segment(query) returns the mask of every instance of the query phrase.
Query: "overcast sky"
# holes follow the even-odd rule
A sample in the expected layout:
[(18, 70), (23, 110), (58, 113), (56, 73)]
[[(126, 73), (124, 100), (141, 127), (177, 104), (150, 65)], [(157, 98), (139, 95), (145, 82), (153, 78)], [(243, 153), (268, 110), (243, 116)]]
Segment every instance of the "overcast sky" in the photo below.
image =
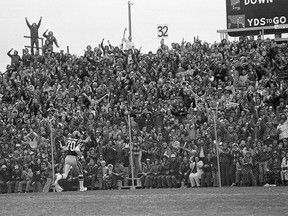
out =
[[(38, 22), (41, 16), (43, 17), (42, 23), (39, 30), (39, 34), (43, 34), (46, 29), (53, 31), (60, 47), (54, 50), (58, 51), (62, 49), (66, 51), (66, 47), (70, 46), (70, 53), (74, 54), (83, 55), (83, 51), (88, 44), (93, 47), (98, 46), (102, 39), (109, 40), (112, 45), (119, 45), (125, 28), (128, 27), (128, 0), (51, 0), (47, 1), (31, 0), (0, 0), (0, 6), (1, 10), (0, 17), (1, 30), (0, 39), (0, 71), (4, 71), (7, 64), (10, 64), (10, 59), (7, 55), (8, 50), (12, 48), (18, 50), (21, 55), (23, 47), (30, 44), (29, 39), (24, 39), (24, 35), (30, 35), (29, 29), (26, 25), (25, 20), (26, 16), (30, 23)], [(217, 29), (226, 29), (226, 17), (225, 0), (136, 0), (132, 0), (132, 39), (138, 49), (141, 45), (144, 52), (152, 51), (155, 52), (159, 45), (160, 41), (157, 36), (157, 25), (162, 24), (167, 24), (169, 28), (168, 33), (168, 38), (164, 42), (169, 45), (173, 42), (181, 42), (183, 37), (186, 41), (193, 41), (193, 38), (197, 36), (202, 40), (211, 43), (220, 40), (220, 36), (216, 32)]]

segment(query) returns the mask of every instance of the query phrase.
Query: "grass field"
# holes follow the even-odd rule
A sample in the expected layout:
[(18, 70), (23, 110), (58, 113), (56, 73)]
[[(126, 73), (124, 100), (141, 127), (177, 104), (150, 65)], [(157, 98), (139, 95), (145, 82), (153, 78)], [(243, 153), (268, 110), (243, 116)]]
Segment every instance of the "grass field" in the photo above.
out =
[(161, 189), (129, 190), (94, 191), (80, 192), (44, 193), (14, 194), (5, 194), (0, 195), (0, 216), (14, 215), (29, 216), (35, 215), (39, 216), (44, 215), (48, 215), (52, 216), (57, 215), (75, 215), (79, 216), (86, 215), (181, 215), (259, 215), (265, 215), (269, 216), (274, 215), (288, 215), (288, 187), (235, 187), (231, 188), (200, 188), (194, 189), (190, 188), (182, 189)]

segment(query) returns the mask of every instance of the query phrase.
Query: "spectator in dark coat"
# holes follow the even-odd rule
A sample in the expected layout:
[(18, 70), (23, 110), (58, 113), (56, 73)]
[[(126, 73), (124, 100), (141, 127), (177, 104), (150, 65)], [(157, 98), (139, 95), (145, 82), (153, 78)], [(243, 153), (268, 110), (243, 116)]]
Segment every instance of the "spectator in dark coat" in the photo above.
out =
[(85, 174), (84, 176), (85, 180), (85, 184), (89, 185), (90, 183), (91, 189), (92, 190), (94, 190), (95, 186), (95, 182), (98, 170), (98, 167), (95, 163), (95, 162), (93, 158), (90, 158), (90, 160), (84, 172)]
[(220, 151), (220, 162), (221, 176), (222, 186), (230, 186), (231, 184), (229, 172), (231, 163), (231, 156), (230, 151), (226, 143), (223, 143), (222, 149)]
[(20, 65), (21, 61), (22, 61), (20, 56), (18, 55), (18, 51), (16, 50), (14, 50), (14, 54), (11, 54), (11, 51), (14, 49), (12, 48), (8, 51), (7, 55), (11, 58), (11, 68), (12, 66), (13, 70), (16, 70)]
[(170, 162), (168, 161), (168, 157), (167, 155), (163, 155), (161, 159), (161, 163), (160, 174), (157, 178), (157, 184), (158, 188), (166, 188), (167, 186), (166, 176), (170, 175), (169, 174), (170, 168)]
[(170, 161), (170, 166), (169, 175), (166, 176), (166, 181), (169, 188), (175, 187), (174, 188), (178, 187), (179, 179), (179, 170), (180, 162), (178, 158), (177, 159), (175, 154), (171, 154)]
[(12, 172), (12, 176), (11, 181), (8, 181), (7, 184), (8, 193), (12, 193), (12, 188), (14, 185), (14, 193), (15, 193), (19, 192), (17, 191), (19, 186), (19, 184), (22, 179), (22, 171), (21, 171), (19, 166), (17, 165), (16, 164), (13, 168)]
[(11, 175), (11, 173), (10, 173), (8, 168), (4, 163), (1, 168), (2, 168), (0, 172), (0, 193), (7, 192), (7, 183), (12, 180)]
[(179, 179), (181, 183), (181, 187), (187, 187), (189, 178), (190, 170), (190, 164), (188, 159), (187, 156), (184, 156), (180, 165), (179, 170)]

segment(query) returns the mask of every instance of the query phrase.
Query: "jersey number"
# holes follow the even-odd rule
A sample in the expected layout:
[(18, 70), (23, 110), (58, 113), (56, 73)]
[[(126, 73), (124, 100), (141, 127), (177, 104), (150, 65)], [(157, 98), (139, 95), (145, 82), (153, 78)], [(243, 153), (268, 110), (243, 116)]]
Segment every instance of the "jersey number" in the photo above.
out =
[(67, 149), (71, 151), (75, 151), (76, 145), (76, 141), (72, 140), (69, 140), (67, 144)]

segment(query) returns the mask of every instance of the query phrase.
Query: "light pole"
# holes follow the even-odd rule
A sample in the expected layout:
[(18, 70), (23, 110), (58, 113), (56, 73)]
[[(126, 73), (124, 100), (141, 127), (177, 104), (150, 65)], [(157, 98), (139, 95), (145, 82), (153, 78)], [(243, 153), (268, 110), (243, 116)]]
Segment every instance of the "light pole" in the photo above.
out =
[(128, 15), (129, 29), (129, 35), (128, 39), (131, 43), (132, 39), (132, 32), (131, 17), (131, 5), (132, 5), (134, 4), (129, 1), (128, 2)]
[(221, 187), (221, 180), (220, 165), (219, 150), (219, 146), (217, 132), (217, 124), (218, 108), (219, 103), (217, 100), (214, 116), (214, 130), (215, 134), (216, 148), (217, 161), (218, 171), (218, 175), (219, 187)]

